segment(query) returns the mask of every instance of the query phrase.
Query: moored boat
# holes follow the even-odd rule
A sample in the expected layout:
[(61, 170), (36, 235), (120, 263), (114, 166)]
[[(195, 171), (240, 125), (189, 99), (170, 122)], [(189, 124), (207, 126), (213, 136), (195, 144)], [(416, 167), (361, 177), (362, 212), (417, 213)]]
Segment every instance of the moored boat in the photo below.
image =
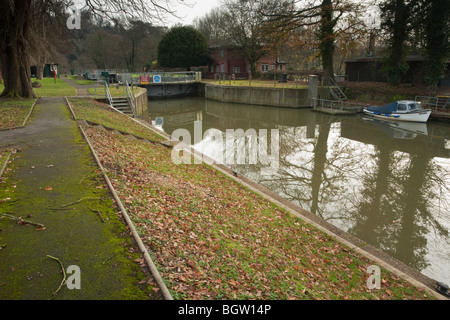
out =
[(364, 108), (363, 111), (366, 115), (369, 115), (379, 119), (400, 121), (419, 122), (426, 123), (432, 111), (428, 109), (422, 109), (420, 106), (420, 102), (407, 100), (401, 100), (388, 104), (384, 106), (372, 106)]

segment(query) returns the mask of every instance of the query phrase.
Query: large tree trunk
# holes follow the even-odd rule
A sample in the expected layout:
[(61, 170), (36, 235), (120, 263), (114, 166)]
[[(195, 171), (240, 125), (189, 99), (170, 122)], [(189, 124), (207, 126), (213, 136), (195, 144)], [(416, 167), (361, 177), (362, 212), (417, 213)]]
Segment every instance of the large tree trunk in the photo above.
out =
[(333, 18), (333, 9), (331, 0), (323, 0), (321, 7), (321, 18), (320, 39), (320, 43), (319, 47), (321, 54), (322, 58), (323, 74), (323, 81), (325, 85), (329, 84), (329, 80), (330, 78), (334, 80), (334, 62), (335, 42), (334, 27), (336, 22)]
[(0, 10), (1, 14), (0, 25), (2, 32), (1, 38), (0, 57), (3, 68), (4, 90), (0, 97), (17, 97), (28, 98), (35, 97), (31, 84), (31, 75), (29, 59), (29, 22), (31, 18), (31, 1), (27, 0), (2, 0), (0, 3)]

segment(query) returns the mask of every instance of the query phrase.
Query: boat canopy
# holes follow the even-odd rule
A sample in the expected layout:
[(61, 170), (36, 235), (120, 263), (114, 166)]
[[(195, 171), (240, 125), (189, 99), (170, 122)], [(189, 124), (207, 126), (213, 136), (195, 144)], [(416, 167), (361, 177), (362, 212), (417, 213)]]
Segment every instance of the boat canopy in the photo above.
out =
[(375, 106), (367, 107), (366, 109), (373, 112), (383, 114), (388, 114), (397, 111), (398, 102), (394, 102), (383, 106)]

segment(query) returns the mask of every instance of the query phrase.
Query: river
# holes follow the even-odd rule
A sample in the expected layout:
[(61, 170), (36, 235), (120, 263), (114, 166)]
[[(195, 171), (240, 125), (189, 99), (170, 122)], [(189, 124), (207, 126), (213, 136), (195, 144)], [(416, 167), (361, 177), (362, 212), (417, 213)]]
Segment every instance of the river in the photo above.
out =
[[(225, 162), (234, 170), (257, 182), (341, 229), (376, 247), (435, 280), (450, 284), (450, 124), (430, 121), (426, 124), (402, 123), (385, 123), (368, 118), (362, 115), (334, 116), (315, 112), (309, 109), (292, 109), (222, 103), (194, 97), (161, 100), (149, 100), (148, 113), (143, 117), (151, 117), (152, 123), (170, 135), (178, 129), (185, 129), (191, 135), (191, 145), (219, 161)], [(246, 157), (239, 160), (225, 154), (227, 139), (226, 130), (241, 129), (250, 137), (255, 131), (260, 141), (267, 142), (267, 158), (252, 158), (250, 149), (240, 149), (235, 145), (237, 151), (247, 150)], [(249, 146), (252, 139), (246, 138)], [(267, 140), (263, 133), (266, 128)]]

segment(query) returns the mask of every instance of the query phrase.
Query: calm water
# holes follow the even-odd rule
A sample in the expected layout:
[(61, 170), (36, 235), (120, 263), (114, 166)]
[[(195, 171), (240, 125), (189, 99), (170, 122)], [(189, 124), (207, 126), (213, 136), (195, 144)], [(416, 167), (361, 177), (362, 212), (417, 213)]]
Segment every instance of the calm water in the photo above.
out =
[[(226, 145), (216, 133), (230, 129), (256, 129), (268, 129), (267, 149), (269, 156), (272, 139), (271, 130), (279, 129), (277, 170), (267, 172), (260, 169), (270, 167), (265, 163), (250, 164), (249, 156), (242, 164), (229, 165), (235, 170), (364, 241), (381, 249), (431, 278), (450, 284), (450, 124), (430, 122), (426, 124), (389, 124), (371, 120), (361, 115), (344, 117), (330, 116), (307, 110), (276, 108), (222, 103), (192, 97), (188, 98), (149, 101), (149, 115), (154, 121), (158, 117), (164, 121), (159, 128), (170, 134), (181, 128), (189, 130), (195, 147), (202, 148), (204, 153), (216, 158), (221, 156)], [(194, 130), (194, 121), (201, 121), (201, 135)]]

